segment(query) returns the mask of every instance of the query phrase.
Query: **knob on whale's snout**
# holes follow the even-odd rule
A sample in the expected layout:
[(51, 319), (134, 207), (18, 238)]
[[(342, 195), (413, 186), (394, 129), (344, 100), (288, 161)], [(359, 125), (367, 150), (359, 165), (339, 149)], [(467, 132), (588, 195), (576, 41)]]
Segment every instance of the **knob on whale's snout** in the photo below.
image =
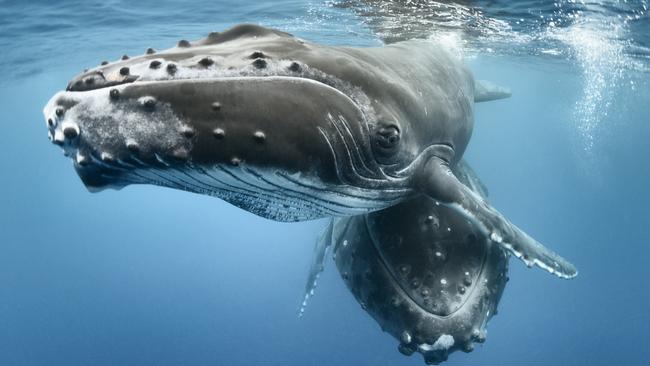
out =
[(131, 74), (128, 67), (125, 66), (118, 69), (114, 72), (110, 72), (108, 78), (103, 70), (99, 70), (87, 71), (73, 78), (68, 84), (65, 91), (88, 91), (132, 82), (138, 79), (138, 76)]
[(85, 72), (73, 78), (68, 84), (65, 91), (83, 91), (96, 89), (102, 87), (102, 85), (106, 83), (106, 79), (102, 71), (94, 71), (90, 72)]

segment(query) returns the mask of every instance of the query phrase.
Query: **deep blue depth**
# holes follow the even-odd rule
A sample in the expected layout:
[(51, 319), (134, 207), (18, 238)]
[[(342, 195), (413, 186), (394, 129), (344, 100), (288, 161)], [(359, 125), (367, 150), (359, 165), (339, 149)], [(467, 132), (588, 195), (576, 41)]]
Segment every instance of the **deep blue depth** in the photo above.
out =
[[(82, 69), (125, 54), (140, 54), (148, 47), (166, 49), (180, 39), (198, 39), (213, 30), (222, 30), (241, 21), (276, 27), (317, 42), (363, 46), (381, 45), (368, 22), (350, 7), (329, 5), (323, 1), (195, 1), (191, 2), (135, 1), (0, 1), (0, 102), (2, 113), (0, 165), (0, 366), (65, 365), (302, 365), (423, 365), (420, 356), (406, 358), (397, 352), (397, 341), (384, 333), (353, 299), (330, 260), (304, 318), (297, 317), (314, 243), (325, 221), (285, 224), (261, 219), (216, 199), (152, 186), (137, 186), (94, 194), (87, 192), (67, 159), (48, 140), (41, 110), (48, 99)], [(647, 194), (650, 178), (650, 118), (650, 76), (645, 48), (634, 40), (648, 40), (647, 13), (640, 12), (646, 23), (631, 23), (613, 40), (598, 32), (611, 32), (603, 18), (618, 19), (615, 7), (605, 6), (612, 14), (599, 12), (598, 21), (606, 27), (560, 29), (554, 48), (560, 52), (530, 52), (531, 44), (496, 44), (488, 50), (474, 45), (467, 60), (477, 77), (509, 86), (514, 92), (511, 99), (477, 105), (475, 131), (466, 156), (489, 189), (491, 203), (527, 232), (574, 263), (580, 271), (578, 278), (566, 282), (512, 260), (509, 282), (496, 317), (489, 323), (487, 342), (470, 354), (453, 353), (447, 365), (650, 365), (650, 240), (650, 199)], [(538, 17), (533, 11), (506, 18), (507, 22), (521, 16)], [(519, 47), (526, 50), (515, 55), (505, 50)]]

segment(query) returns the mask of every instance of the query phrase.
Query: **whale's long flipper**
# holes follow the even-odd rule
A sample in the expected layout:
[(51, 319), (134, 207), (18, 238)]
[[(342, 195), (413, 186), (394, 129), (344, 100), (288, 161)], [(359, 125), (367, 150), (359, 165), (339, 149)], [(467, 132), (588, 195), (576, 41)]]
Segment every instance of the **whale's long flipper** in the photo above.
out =
[(471, 167), (465, 160), (460, 160), (456, 165), (453, 172), (458, 179), (462, 183), (485, 199), (488, 197), (488, 189), (478, 177), (476, 173)]
[(474, 85), (474, 103), (490, 101), (507, 98), (511, 96), (511, 92), (509, 88), (502, 87), (488, 81), (482, 80), (475, 80)]
[(313, 296), (319, 275), (323, 272), (325, 261), (327, 257), (327, 254), (332, 242), (333, 229), (334, 225), (334, 219), (331, 219), (328, 225), (317, 241), (314, 250), (314, 256), (311, 264), (305, 289), (305, 294), (299, 310), (299, 316), (303, 315), (309, 299)]
[(492, 241), (497, 243), (523, 261), (529, 266), (536, 265), (559, 277), (568, 279), (577, 276), (577, 269), (568, 261), (536, 241), (510, 222), (500, 213), (476, 193), (460, 182), (452, 172), (447, 162), (440, 158), (432, 157), (425, 166), (422, 175), (417, 178), (419, 188), (426, 194), (443, 204), (457, 210), (486, 234)]

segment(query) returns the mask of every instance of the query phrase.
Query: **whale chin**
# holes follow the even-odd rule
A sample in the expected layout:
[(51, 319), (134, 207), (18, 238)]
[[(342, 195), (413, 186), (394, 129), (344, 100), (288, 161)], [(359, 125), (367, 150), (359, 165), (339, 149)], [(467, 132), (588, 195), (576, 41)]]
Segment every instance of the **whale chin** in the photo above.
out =
[[(92, 193), (98, 193), (107, 190), (120, 190), (132, 183), (120, 179), (119, 176), (113, 176), (107, 175), (103, 172), (104, 168), (94, 165), (84, 166), (74, 163), (74, 167), (77, 174), (88, 191)], [(110, 172), (110, 169), (105, 171)]]

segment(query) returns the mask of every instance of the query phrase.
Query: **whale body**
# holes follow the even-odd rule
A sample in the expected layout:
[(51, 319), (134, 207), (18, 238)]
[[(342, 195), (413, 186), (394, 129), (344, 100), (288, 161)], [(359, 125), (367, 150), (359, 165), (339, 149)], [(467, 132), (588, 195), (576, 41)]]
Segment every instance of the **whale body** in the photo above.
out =
[(473, 129), (473, 103), (508, 97), (508, 91), (477, 83), (463, 62), (436, 40), (413, 40), (375, 48), (334, 47), (316, 44), (277, 30), (242, 24), (222, 33), (212, 33), (198, 42), (180, 41), (177, 47), (161, 52), (149, 49), (144, 55), (101, 65), (72, 78), (66, 89), (54, 95), (43, 110), (51, 141), (63, 148), (85, 185), (92, 191), (135, 184), (154, 184), (218, 197), (250, 212), (276, 221), (299, 221), (327, 217), (342, 217), (378, 211), (423, 194), (461, 215), (487, 237), (528, 264), (537, 265), (561, 277), (570, 278), (578, 274), (574, 266), (530, 237), (464, 184), (452, 172), (465, 151)]

